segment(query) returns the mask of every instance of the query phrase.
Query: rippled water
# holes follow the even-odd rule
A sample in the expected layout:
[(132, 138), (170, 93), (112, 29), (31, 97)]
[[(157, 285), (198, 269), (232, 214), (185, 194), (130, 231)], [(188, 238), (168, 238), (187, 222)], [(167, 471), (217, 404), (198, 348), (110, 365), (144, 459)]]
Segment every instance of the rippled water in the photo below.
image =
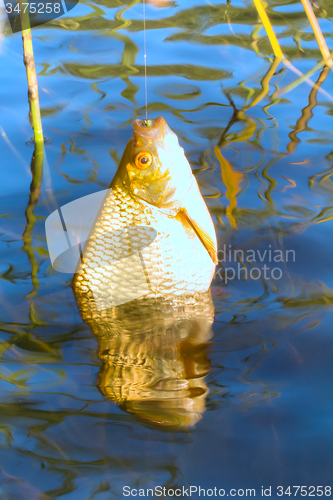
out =
[[(28, 118), (27, 89), (20, 34), (11, 34), (7, 26), (1, 45), (1, 171), (1, 240), (0, 451), (1, 499), (65, 498), (69, 500), (122, 498), (123, 485), (131, 488), (198, 486), (205, 488), (255, 488), (258, 497), (262, 487), (273, 486), (272, 498), (277, 498), (276, 485), (332, 485), (332, 339), (331, 330), (333, 294), (332, 263), (333, 212), (332, 195), (332, 124), (333, 104), (332, 75), (319, 69), (310, 77), (321, 84), (320, 89), (305, 82), (293, 89), (287, 88), (299, 75), (283, 64), (272, 68), (271, 49), (263, 31), (259, 31), (256, 11), (251, 1), (232, 0), (229, 6), (216, 0), (169, 1), (147, 4), (148, 113), (152, 118), (162, 114), (179, 137), (212, 214), (219, 238), (220, 262), (212, 287), (215, 307), (214, 338), (205, 346), (205, 382), (209, 391), (202, 420), (186, 432), (167, 432), (123, 411), (98, 390), (97, 382), (102, 363), (98, 356), (98, 341), (80, 316), (70, 285), (70, 276), (55, 272), (49, 265), (43, 220), (57, 207), (108, 186), (131, 131), (132, 120), (145, 114), (142, 2), (122, 0), (83, 1), (67, 15), (32, 31), (46, 141), (43, 182), (34, 218), (30, 211), (38, 195), (39, 172), (35, 177), (29, 204), (30, 166), (33, 149)], [(284, 52), (293, 66), (304, 74), (316, 66), (321, 56), (299, 1), (269, 1), (268, 12)], [(332, 49), (332, 2), (317, 0), (315, 10), (328, 45)], [(233, 251), (242, 250), (250, 262), (240, 272)], [(244, 278), (252, 269), (253, 280)], [(28, 205), (28, 228), (25, 214)]]

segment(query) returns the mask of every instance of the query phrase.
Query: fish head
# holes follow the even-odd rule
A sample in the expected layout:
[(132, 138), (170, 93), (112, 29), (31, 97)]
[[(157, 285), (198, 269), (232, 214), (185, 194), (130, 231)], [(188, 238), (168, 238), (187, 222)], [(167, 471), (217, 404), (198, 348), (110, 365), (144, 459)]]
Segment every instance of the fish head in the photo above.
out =
[(174, 207), (184, 198), (191, 187), (194, 179), (190, 166), (185, 156), (183, 148), (179, 144), (177, 136), (169, 127), (164, 118), (161, 116), (151, 120), (139, 119), (135, 120), (133, 126), (134, 135), (129, 141), (126, 147), (113, 183), (112, 187), (120, 181), (129, 191), (132, 196), (160, 208)]

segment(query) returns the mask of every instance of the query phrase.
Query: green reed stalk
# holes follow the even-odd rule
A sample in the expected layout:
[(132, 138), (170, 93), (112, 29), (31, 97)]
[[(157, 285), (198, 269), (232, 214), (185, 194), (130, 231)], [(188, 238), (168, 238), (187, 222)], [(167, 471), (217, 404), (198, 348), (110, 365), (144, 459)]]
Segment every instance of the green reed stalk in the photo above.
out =
[(34, 131), (35, 144), (43, 142), (43, 133), (41, 119), (39, 100), (37, 77), (36, 73), (33, 50), (29, 13), (28, 9), (23, 5), (21, 0), (19, 0), (20, 8), (20, 13), (22, 29), (22, 34), (24, 57), (24, 62), (26, 69), (28, 84), (28, 96), (30, 109), (29, 116), (30, 123)]

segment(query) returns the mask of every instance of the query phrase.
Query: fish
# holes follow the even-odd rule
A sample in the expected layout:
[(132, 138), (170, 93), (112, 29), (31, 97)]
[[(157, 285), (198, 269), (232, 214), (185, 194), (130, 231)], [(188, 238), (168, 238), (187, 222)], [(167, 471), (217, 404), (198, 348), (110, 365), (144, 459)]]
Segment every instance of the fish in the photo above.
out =
[(210, 362), (208, 356), (208, 348), (212, 335), (212, 326), (214, 319), (214, 307), (210, 291), (194, 294), (171, 299), (143, 297), (116, 307), (83, 316), (98, 340), (98, 355), (102, 362), (97, 384), (102, 396), (118, 405), (120, 409), (144, 423), (161, 430), (186, 431), (202, 420), (206, 407), (206, 399), (209, 392), (205, 379), (210, 370)]
[(205, 379), (210, 367), (207, 355), (207, 347), (212, 335), (214, 309), (210, 288), (217, 260), (217, 245), (214, 225), (189, 164), (175, 134), (168, 126), (163, 117), (149, 120), (136, 120), (133, 125), (133, 135), (127, 144), (115, 175), (102, 201), (81, 254), (72, 283), (72, 287), (82, 318), (98, 339), (98, 354), (102, 363), (97, 385), (104, 397), (118, 405), (122, 410), (147, 423), (164, 429), (185, 430), (200, 421), (205, 410), (205, 401), (209, 391)]
[(126, 303), (144, 296), (148, 298), (165, 298), (205, 292), (209, 289), (217, 262), (217, 241), (213, 222), (183, 149), (179, 144), (177, 136), (169, 127), (163, 116), (154, 119), (144, 120), (138, 119), (133, 122), (133, 134), (126, 146), (118, 168), (102, 202), (83, 249), (72, 283), (75, 296), (80, 304), (95, 302), (96, 310), (100, 311)]

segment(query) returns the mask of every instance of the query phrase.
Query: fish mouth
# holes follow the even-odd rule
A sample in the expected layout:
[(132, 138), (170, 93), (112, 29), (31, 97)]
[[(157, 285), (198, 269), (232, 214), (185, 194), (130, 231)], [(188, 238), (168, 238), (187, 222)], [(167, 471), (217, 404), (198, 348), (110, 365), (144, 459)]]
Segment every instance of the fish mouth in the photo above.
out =
[(162, 176), (158, 178), (154, 179), (150, 179), (150, 180), (146, 182), (141, 182), (146, 185), (154, 184), (158, 183), (162, 181), (169, 181), (171, 180), (171, 176), (170, 173), (167, 172)]
[(152, 140), (155, 139), (163, 140), (166, 133), (166, 129), (167, 125), (165, 119), (161, 116), (157, 117), (159, 118), (153, 119), (138, 119), (133, 122), (133, 128), (134, 136), (137, 140), (137, 138), (141, 137)]

